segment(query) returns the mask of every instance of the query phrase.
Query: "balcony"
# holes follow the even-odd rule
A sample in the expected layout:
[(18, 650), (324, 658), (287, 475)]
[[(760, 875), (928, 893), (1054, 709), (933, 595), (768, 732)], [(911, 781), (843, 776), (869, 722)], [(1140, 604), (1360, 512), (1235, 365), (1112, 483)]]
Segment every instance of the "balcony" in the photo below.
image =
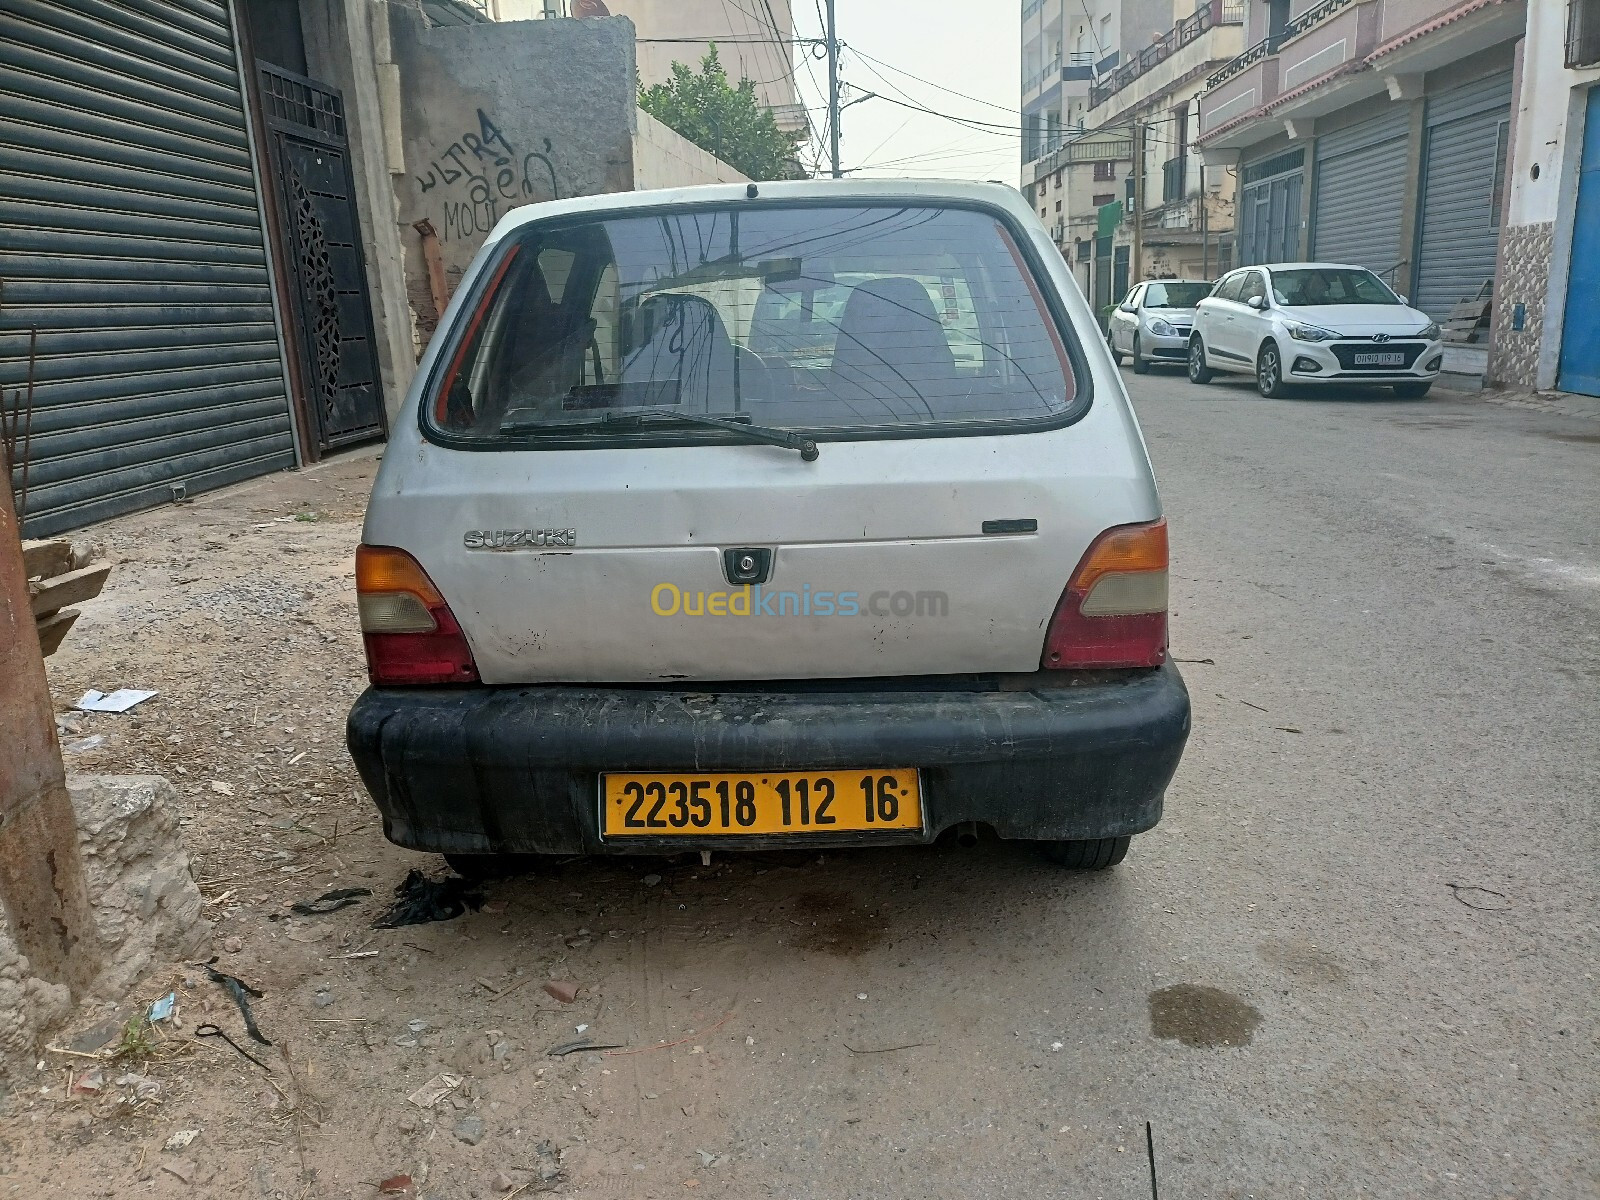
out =
[(1569, 69), (1592, 66), (1600, 64), (1600, 0), (1569, 0), (1569, 4), (1565, 46), (1565, 66)]
[(1318, 87), (1295, 99), (1292, 109), (1278, 98), (1338, 73), (1342, 67), (1362, 59), (1376, 47), (1381, 5), (1374, 0), (1322, 0), (1289, 22), (1279, 32), (1252, 45), (1207, 78), (1207, 87), (1200, 97), (1200, 132), (1201, 138), (1245, 115), (1273, 103), (1275, 116), (1308, 116), (1323, 111), (1335, 102), (1348, 104), (1352, 96), (1337, 96)]
[(1096, 108), (1184, 48), (1196, 42), (1212, 28), (1225, 25), (1242, 26), (1244, 11), (1243, 0), (1205, 0), (1197, 10), (1126, 62), (1115, 68), (1103, 82), (1089, 89), (1089, 109)]
[(1022, 20), (1025, 21), (1038, 12), (1042, 4), (1042, 0), (1024, 0), (1022, 11)]

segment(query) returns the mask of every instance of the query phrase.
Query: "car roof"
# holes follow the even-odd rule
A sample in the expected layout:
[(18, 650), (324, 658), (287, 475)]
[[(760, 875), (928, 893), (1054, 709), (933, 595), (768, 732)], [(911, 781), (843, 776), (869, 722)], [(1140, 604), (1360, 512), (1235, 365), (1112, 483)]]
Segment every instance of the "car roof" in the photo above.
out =
[(1323, 262), (1281, 262), (1272, 263), (1248, 264), (1251, 266), (1270, 271), (1310, 269), (1365, 271), (1369, 269), (1358, 265)]
[[(898, 199), (922, 202), (979, 203), (1004, 208), (1020, 216), (1032, 214), (1032, 209), (1018, 190), (1006, 184), (945, 179), (821, 179), (757, 182), (758, 200), (842, 201)], [(490, 236), (492, 241), (528, 223), (557, 217), (586, 214), (624, 214), (632, 210), (688, 205), (720, 205), (750, 201), (747, 182), (591, 195), (520, 206), (507, 213)]]
[(1159, 279), (1148, 279), (1139, 281), (1135, 286), (1152, 283), (1167, 284), (1189, 283), (1196, 284), (1204, 284), (1208, 285), (1213, 281), (1200, 279), (1180, 278), (1161, 278)]

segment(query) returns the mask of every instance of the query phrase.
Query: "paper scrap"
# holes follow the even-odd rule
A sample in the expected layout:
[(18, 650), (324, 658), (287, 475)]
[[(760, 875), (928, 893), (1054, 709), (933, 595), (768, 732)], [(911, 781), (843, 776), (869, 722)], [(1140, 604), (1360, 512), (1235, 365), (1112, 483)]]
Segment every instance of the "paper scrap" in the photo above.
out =
[(442, 1073), (432, 1078), (409, 1096), (408, 1101), (424, 1109), (430, 1109), (462, 1084), (464, 1076)]
[(153, 690), (119, 689), (109, 694), (91, 689), (73, 706), (80, 711), (121, 713), (159, 694)]

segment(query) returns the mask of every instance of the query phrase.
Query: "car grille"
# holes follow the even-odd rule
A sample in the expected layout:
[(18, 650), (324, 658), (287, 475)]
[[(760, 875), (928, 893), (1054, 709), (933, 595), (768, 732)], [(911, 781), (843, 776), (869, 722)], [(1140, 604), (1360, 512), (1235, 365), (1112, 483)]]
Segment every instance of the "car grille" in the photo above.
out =
[[(1376, 342), (1367, 340), (1358, 342), (1334, 344), (1331, 348), (1338, 360), (1342, 371), (1389, 373), (1402, 370), (1409, 370), (1426, 348), (1426, 343), (1414, 341), (1406, 342)], [(1402, 365), (1355, 364), (1356, 353), (1401, 353), (1405, 356)]]

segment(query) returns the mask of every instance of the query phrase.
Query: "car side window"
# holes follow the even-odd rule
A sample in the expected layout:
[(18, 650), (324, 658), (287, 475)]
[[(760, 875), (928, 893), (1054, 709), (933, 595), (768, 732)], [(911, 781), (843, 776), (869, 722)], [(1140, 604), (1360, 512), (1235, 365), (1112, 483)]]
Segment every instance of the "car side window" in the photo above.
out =
[(1244, 281), (1238, 297), (1240, 303), (1247, 303), (1252, 299), (1265, 299), (1266, 293), (1265, 281), (1260, 271), (1249, 271), (1244, 274)]
[(1223, 280), (1215, 293), (1217, 298), (1237, 303), (1240, 299), (1240, 292), (1243, 286), (1246, 273), (1240, 272), (1232, 275)]
[(1136, 310), (1139, 306), (1142, 294), (1146, 285), (1141, 284), (1132, 289), (1127, 295), (1122, 306), (1125, 310), (1132, 311)]

